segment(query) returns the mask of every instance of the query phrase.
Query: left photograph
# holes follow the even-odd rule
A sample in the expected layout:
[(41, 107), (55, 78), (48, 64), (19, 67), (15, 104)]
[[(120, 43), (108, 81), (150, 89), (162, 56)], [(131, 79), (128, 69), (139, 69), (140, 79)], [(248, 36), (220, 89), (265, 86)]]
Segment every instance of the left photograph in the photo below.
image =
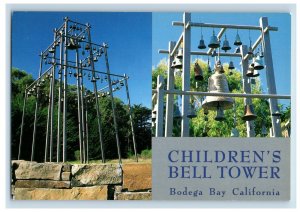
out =
[(15, 200), (148, 200), (152, 199), (151, 124), (151, 111), (152, 27), (152, 13), (111, 12), (26, 12), (19, 11), (11, 13), (11, 198)]

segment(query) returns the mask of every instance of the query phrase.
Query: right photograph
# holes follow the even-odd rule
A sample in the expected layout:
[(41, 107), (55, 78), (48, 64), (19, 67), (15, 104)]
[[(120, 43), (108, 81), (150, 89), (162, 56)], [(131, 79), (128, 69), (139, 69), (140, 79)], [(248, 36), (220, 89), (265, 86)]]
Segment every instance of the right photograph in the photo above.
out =
[(291, 36), (290, 14), (284, 13), (153, 13), (152, 52), (152, 129), (153, 137), (290, 137), (290, 118), (291, 104), (290, 100)]
[(214, 12), (196, 13), (185, 12), (181, 13), (153, 13), (152, 18), (152, 153), (152, 199), (157, 200), (198, 200), (287, 201), (291, 200), (290, 183), (291, 107), (291, 15), (287, 13), (224, 13)]

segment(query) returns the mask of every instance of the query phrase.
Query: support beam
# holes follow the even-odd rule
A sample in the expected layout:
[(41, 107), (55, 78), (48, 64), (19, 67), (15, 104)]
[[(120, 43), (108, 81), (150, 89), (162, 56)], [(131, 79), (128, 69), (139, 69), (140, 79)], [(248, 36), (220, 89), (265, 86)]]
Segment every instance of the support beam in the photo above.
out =
[[(268, 93), (271, 94), (275, 94), (277, 93), (276, 89), (276, 85), (274, 72), (272, 55), (270, 38), (269, 31), (265, 31), (267, 32), (265, 34), (264, 31), (268, 26), (268, 19), (267, 17), (264, 17), (260, 18), (260, 25), (262, 29), (262, 43), (264, 55), (265, 64), (266, 72), (267, 85)], [(279, 110), (278, 103), (277, 99), (271, 99), (269, 100), (270, 104), (270, 108), (271, 116), (272, 123), (273, 133), (275, 137), (282, 137), (280, 116), (274, 116), (273, 114), (280, 111)]]
[[(188, 28), (184, 27), (183, 30), (183, 63), (182, 84), (182, 90), (185, 91), (189, 91), (190, 89), (190, 63), (191, 33), (191, 28)], [(189, 137), (189, 119), (187, 116), (189, 108), (189, 96), (187, 95), (183, 95), (182, 100), (182, 116), (181, 133), (181, 137)], [(191, 14), (189, 13), (184, 13), (183, 15), (183, 19), (185, 26), (191, 21)]]
[[(242, 59), (241, 64), (242, 62), (242, 69), (243, 83), (243, 87), (244, 93), (249, 94), (251, 94), (251, 85), (250, 78), (246, 76), (246, 75), (248, 68), (248, 60), (244, 60)], [(255, 121), (246, 121), (247, 135), (247, 137), (255, 137), (255, 133), (253, 123)], [(248, 48), (247, 45), (242, 45), (240, 48), (241, 53), (243, 59), (247, 52)], [(244, 105), (251, 105), (252, 103), (252, 99), (250, 98), (245, 98), (244, 101)]]
[[(225, 57), (223, 56), (234, 57), (241, 57), (241, 54), (237, 53), (230, 53), (220, 52), (220, 56)], [(192, 52), (191, 50), (190, 55), (198, 55), (207, 56), (211, 56), (211, 53), (207, 52), (193, 51)], [(158, 52), (161, 54), (169, 54), (170, 51), (161, 49)]]
[(163, 121), (164, 103), (164, 80), (163, 76), (159, 75), (157, 77), (157, 104), (157, 109), (156, 126), (156, 130), (155, 137), (163, 137), (163, 125), (164, 127)]
[[(174, 95), (172, 94), (167, 94), (166, 99), (166, 107), (165, 126), (165, 137), (171, 137), (173, 133), (173, 120), (174, 102)], [(174, 56), (169, 55), (168, 62), (167, 84), (167, 90), (171, 90), (174, 89), (174, 70), (171, 66), (174, 59)], [(172, 41), (170, 42), (169, 43), (169, 52), (172, 52), (176, 42)]]

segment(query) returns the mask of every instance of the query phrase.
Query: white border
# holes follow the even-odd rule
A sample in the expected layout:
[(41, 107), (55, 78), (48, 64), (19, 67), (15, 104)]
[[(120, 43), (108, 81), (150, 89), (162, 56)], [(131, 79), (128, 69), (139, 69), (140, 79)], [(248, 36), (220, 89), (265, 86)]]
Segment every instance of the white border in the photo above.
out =
[[(2, 117), (0, 124), (1, 134), (1, 143), (6, 145), (1, 147), (0, 161), (3, 163), (0, 169), (0, 181), (2, 184), (1, 188), (5, 188), (5, 192), (0, 192), (1, 196), (0, 208), (13, 207), (40, 208), (40, 207), (55, 208), (100, 208), (123, 207), (130, 208), (134, 207), (141, 208), (146, 208), (150, 207), (159, 208), (243, 208), (271, 208), (296, 207), (296, 190), (299, 190), (299, 186), (296, 187), (296, 170), (297, 174), (300, 169), (296, 169), (296, 132), (300, 129), (295, 120), (299, 120), (299, 116), (296, 111), (299, 101), (296, 97), (299, 88), (295, 83), (299, 81), (297, 72), (296, 49), (299, 49), (299, 42), (296, 42), (296, 31), (299, 36), (298, 29), (296, 26), (296, 22), (300, 23), (297, 8), (297, 0), (275, 1), (252, 0), (241, 4), (240, 1), (226, 1), (227, 5), (222, 1), (204, 0), (199, 4), (195, 1), (186, 0), (184, 5), (178, 0), (172, 1), (171, 5), (165, 0), (155, 0), (140, 4), (140, 1), (126, 1), (126, 5), (123, 1), (119, 1), (111, 0), (106, 2), (109, 4), (99, 4), (93, 5), (98, 1), (85, 0), (87, 1), (79, 1), (79, 4), (67, 4), (75, 1), (51, 0), (53, 1), (46, 0), (42, 5), (39, 0), (31, 1), (26, 1), (18, 0), (16, 1), (2, 0), (0, 7), (1, 20), (0, 25), (5, 32), (1, 33), (1, 57), (0, 86), (1, 112), (0, 117)], [(129, 11), (149, 11), (153, 12), (190, 11), (235, 12), (290, 12), (292, 16), (292, 36), (291, 40), (292, 52), (291, 70), (292, 68), (291, 79), (292, 111), (291, 168), (291, 201), (287, 202), (257, 202), (251, 201), (247, 202), (235, 201), (230, 202), (214, 201), (176, 201), (107, 201), (103, 202), (93, 201), (26, 201), (11, 202), (9, 196), (9, 164), (10, 156), (9, 152), (10, 136), (10, 130), (9, 126), (10, 120), (10, 102), (9, 98), (10, 84), (10, 43), (10, 17), (12, 10), (43, 11)], [(2, 62), (4, 57), (4, 63)]]

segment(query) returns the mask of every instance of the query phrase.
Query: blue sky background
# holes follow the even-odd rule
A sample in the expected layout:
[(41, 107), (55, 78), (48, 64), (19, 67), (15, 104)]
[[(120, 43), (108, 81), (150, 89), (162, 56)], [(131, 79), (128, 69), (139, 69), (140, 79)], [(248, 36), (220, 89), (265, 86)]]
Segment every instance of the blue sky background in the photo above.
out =
[[(89, 22), (92, 27), (91, 32), (93, 42), (100, 44), (104, 42), (108, 43), (109, 47), (108, 52), (111, 73), (123, 75), (125, 73), (130, 77), (129, 82), (129, 89), (132, 104), (141, 104), (150, 108), (151, 104), (151, 42), (152, 42), (151, 25), (152, 20), (151, 13), (134, 13), (86, 12), (15, 12), (12, 16), (12, 66), (26, 71), (32, 74), (35, 79), (38, 75), (39, 65), (39, 53), (47, 48), (53, 40), (53, 29), (61, 26), (63, 22), (63, 18), (67, 16), (72, 20), (85, 24)], [(119, 97), (126, 103), (126, 97), (125, 88), (114, 94)], [(105, 64), (103, 59), (95, 69), (105, 71)], [(75, 84), (75, 80), (70, 80), (70, 84)]]
[[(269, 25), (278, 27), (280, 29), (276, 32), (270, 32), (273, 61), (277, 91), (278, 94), (290, 95), (291, 79), (291, 54), (290, 50), (291, 42), (291, 22), (290, 15), (286, 13), (215, 13), (192, 13), (191, 18), (192, 22), (214, 23), (223, 24), (252, 25), (259, 26), (259, 18), (264, 16), (269, 18)], [(182, 21), (183, 13), (152, 13), (152, 22), (153, 26), (152, 35), (153, 40), (152, 43), (152, 66), (156, 66), (159, 62), (161, 60), (168, 56), (165, 54), (158, 54), (158, 49), (168, 49), (168, 41), (177, 41), (182, 31), (182, 27), (176, 26), (172, 26), (172, 21)], [(199, 51), (198, 46), (201, 34), (201, 28), (192, 28), (191, 47), (191, 51)], [(227, 38), (229, 41), (232, 48), (230, 52), (236, 48), (233, 44), (237, 30), (226, 30)], [(239, 34), (243, 43), (249, 45), (249, 30), (239, 30)], [(208, 45), (212, 32), (212, 28), (202, 28), (204, 38), (206, 46)], [(267, 87), (265, 72), (264, 70), (260, 71), (260, 77), (264, 91), (267, 92)], [(260, 33), (257, 31), (251, 30), (250, 35), (253, 44), (257, 39)], [(232, 58), (234, 64), (237, 69), (241, 70), (239, 63), (241, 61), (237, 58)], [(222, 63), (228, 63), (231, 59), (228, 57), (221, 58)], [(279, 102), (289, 106), (290, 100), (279, 100)], [(197, 56), (201, 59), (207, 61), (208, 56)], [(192, 61), (198, 57), (196, 56), (192, 56)], [(220, 29), (215, 29), (217, 35)], [(211, 62), (213, 58), (210, 57)], [(209, 49), (205, 49), (206, 52)]]

